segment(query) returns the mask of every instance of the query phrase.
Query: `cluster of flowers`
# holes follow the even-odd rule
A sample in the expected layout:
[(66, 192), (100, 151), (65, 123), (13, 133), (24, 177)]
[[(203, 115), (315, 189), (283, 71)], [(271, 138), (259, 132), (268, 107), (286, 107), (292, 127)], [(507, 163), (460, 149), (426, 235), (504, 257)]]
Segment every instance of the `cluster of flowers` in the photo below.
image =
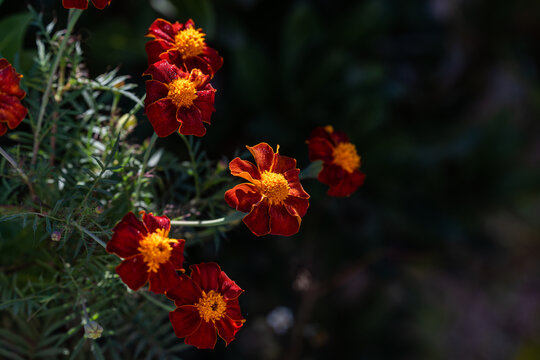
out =
[[(185, 240), (169, 238), (171, 223), (167, 217), (142, 212), (142, 221), (130, 211), (113, 229), (113, 235), (105, 249), (123, 259), (116, 271), (124, 283), (134, 291), (149, 283), (149, 290), (165, 296), (174, 301), (176, 308), (169, 316), (176, 335), (187, 343), (200, 348), (213, 348), (219, 336), (229, 343), (246, 320), (241, 315), (238, 299), (243, 290), (224, 273), (216, 262), (190, 265), (191, 275), (185, 275), (183, 255)], [(149, 67), (143, 74), (151, 77), (146, 82), (145, 112), (151, 123), (157, 136), (165, 137), (177, 132), (184, 135), (204, 136), (214, 109), (215, 90), (209, 82), (224, 63), (217, 51), (207, 46), (204, 33), (190, 20), (184, 24), (158, 19), (151, 24), (147, 36), (153, 39), (146, 44)], [(236, 210), (247, 214), (242, 220), (257, 237), (269, 234), (289, 236), (297, 233), (309, 206), (309, 196), (301, 185), (295, 158), (279, 155), (279, 146), (274, 150), (269, 144), (263, 142), (248, 148), (256, 163), (236, 158), (229, 163), (230, 173), (247, 181), (237, 185), (225, 193), (225, 201)], [(314, 128), (308, 140), (310, 160), (323, 162), (317, 179), (330, 186), (328, 194), (332, 196), (349, 196), (363, 183), (365, 176), (359, 169), (361, 158), (345, 133), (334, 130), (332, 126)], [(18, 126), (28, 111), (20, 102), (26, 94), (18, 85), (21, 77), (5, 59), (0, 59), (0, 135)], [(88, 0), (63, 0), (64, 8), (87, 9)], [(95, 7), (101, 9), (110, 4), (110, 0), (91, 0)]]

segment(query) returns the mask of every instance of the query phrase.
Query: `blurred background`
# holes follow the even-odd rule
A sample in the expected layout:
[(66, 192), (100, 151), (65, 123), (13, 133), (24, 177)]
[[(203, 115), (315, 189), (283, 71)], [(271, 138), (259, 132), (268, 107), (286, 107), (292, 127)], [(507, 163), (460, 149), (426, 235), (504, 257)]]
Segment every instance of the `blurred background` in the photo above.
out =
[[(214, 79), (217, 111), (201, 144), (213, 159), (231, 160), (237, 150), (262, 141), (281, 146), (281, 154), (295, 157), (301, 169), (309, 164), (305, 141), (313, 127), (330, 124), (348, 134), (362, 156), (362, 169), (367, 175), (365, 185), (349, 198), (328, 198), (326, 186), (312, 179), (302, 183), (312, 197), (299, 234), (288, 238), (273, 236), (257, 238), (243, 225), (232, 230), (218, 251), (211, 243), (189, 252), (188, 263), (218, 260), (224, 271), (246, 291), (239, 299), (247, 322), (226, 350), (220, 341), (214, 351), (187, 350), (181, 355), (187, 359), (328, 359), (340, 356), (349, 359), (499, 359), (540, 360), (540, 74), (540, 1), (433, 0), (425, 1), (356, 0), (271, 1), (263, 0), (115, 0), (102, 12), (90, 6), (80, 19), (76, 31), (83, 40), (90, 74), (96, 75), (119, 66), (121, 74), (130, 74), (144, 95), (144, 79), (140, 76), (147, 67), (144, 35), (155, 18), (184, 22), (191, 18), (206, 32), (208, 44), (222, 54), (225, 63)], [(5, 0), (0, 8), (2, 16), (26, 11), (28, 4), (43, 12), (44, 19), (66, 22), (66, 11), (59, 0), (25, 1)], [(151, 137), (152, 128), (142, 112), (132, 141)], [(160, 139), (156, 145), (185, 156), (177, 138)], [(31, 27), (23, 39), (29, 52), (35, 49), (35, 31)]]

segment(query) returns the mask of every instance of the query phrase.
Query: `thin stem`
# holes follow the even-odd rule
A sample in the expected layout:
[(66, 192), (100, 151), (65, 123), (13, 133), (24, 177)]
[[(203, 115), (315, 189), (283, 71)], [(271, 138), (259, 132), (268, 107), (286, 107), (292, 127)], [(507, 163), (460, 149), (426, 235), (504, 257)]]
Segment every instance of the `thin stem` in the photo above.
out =
[(171, 225), (185, 226), (196, 227), (212, 227), (224, 225), (232, 223), (241, 219), (245, 214), (238, 211), (234, 213), (225, 217), (220, 218), (211, 220), (194, 220), (190, 221), (182, 220), (171, 220)]
[(79, 224), (74, 222), (73, 225), (79, 229), (81, 231), (87, 235), (95, 241), (105, 249), (106, 249), (106, 244), (100, 239), (91, 232)]
[(200, 190), (199, 179), (195, 157), (193, 151), (193, 150), (189, 141), (185, 135), (179, 133), (180, 136), (186, 145), (189, 155), (191, 161), (191, 165), (195, 184), (196, 197), (195, 198), (197, 201), (200, 197)]
[(141, 183), (142, 178), (146, 170), (146, 168), (151, 152), (152, 149), (158, 137), (156, 133), (154, 132), (152, 136), (149, 144), (145, 152), (143, 160), (143, 164), (140, 172), (137, 179), (135, 194), (135, 204), (138, 204), (139, 200), (140, 193)]
[(144, 290), (137, 293), (139, 293), (140, 294), (148, 300), (158, 306), (165, 310), (170, 312), (175, 310), (176, 308), (177, 307), (167, 305), (162, 303), (149, 294), (145, 291)]
[(39, 149), (40, 141), (39, 137), (46, 108), (48, 104), (51, 92), (54, 76), (57, 70), (67, 44), (71, 33), (78, 19), (82, 13), (82, 10), (76, 9), (70, 9), (67, 28), (61, 43), (56, 57), (50, 72), (46, 88), (41, 100), (41, 105), (34, 134), (34, 144), (31, 164), (34, 165), (37, 160), (37, 153)]
[(317, 179), (318, 175), (322, 169), (323, 163), (321, 160), (317, 160), (312, 162), (309, 166), (305, 168), (300, 172), (299, 177), (300, 180), (311, 179)]
[(32, 185), (28, 177), (22, 170), (8, 152), (6, 152), (0, 145), (0, 153), (11, 165), (17, 172), (21, 177), (25, 183), (28, 187), (31, 194), (32, 200), (36, 200), (37, 198)]

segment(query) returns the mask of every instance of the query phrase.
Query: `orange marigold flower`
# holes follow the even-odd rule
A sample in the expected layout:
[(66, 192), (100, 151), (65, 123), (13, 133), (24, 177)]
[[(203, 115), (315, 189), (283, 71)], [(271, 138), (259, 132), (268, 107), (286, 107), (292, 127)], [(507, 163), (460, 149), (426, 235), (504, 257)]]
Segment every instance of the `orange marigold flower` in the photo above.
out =
[(171, 64), (164, 59), (151, 65), (143, 75), (153, 76), (151, 80), (146, 81), (145, 113), (148, 117), (158, 137), (165, 137), (177, 130), (180, 134), (201, 136), (205, 135), (206, 129), (202, 122), (210, 124), (210, 116), (215, 110), (214, 105), (215, 90), (208, 82), (209, 77), (196, 68), (188, 73)]
[(26, 115), (28, 110), (19, 102), (25, 97), (26, 93), (19, 86), (20, 79), (22, 75), (18, 74), (8, 61), (3, 58), (0, 61), (0, 136), (4, 135), (8, 129), (14, 129), (20, 124)]
[(229, 167), (232, 175), (240, 177), (249, 181), (236, 186), (225, 193), (225, 199), (228, 204), (239, 211), (249, 213), (242, 220), (254, 234), (258, 236), (269, 234), (290, 236), (298, 232), (302, 217), (306, 214), (309, 203), (309, 196), (302, 187), (299, 180), (299, 170), (296, 166), (295, 159), (278, 154), (279, 145), (276, 152), (266, 143), (261, 143), (252, 147), (246, 146), (255, 159), (256, 164), (236, 158), (230, 162)]
[(243, 290), (222, 271), (217, 263), (200, 263), (190, 266), (192, 276), (181, 275), (178, 284), (166, 292), (166, 296), (175, 302), (176, 309), (168, 314), (177, 338), (185, 338), (184, 342), (200, 349), (213, 349), (217, 341), (216, 332), (228, 344), (235, 339), (235, 335), (245, 322), (241, 314), (238, 298)]
[[(65, 9), (73, 8), (85, 10), (86, 10), (88, 6), (88, 0), (62, 0), (62, 4)], [(100, 10), (105, 8), (106, 6), (110, 4), (111, 0), (92, 0), (93, 5)]]
[(151, 213), (146, 214), (143, 210), (142, 222), (131, 212), (125, 215), (121, 221), (113, 228), (113, 235), (106, 248), (109, 253), (113, 253), (124, 259), (115, 270), (125, 284), (132, 290), (137, 290), (149, 281), (150, 285), (149, 290), (158, 293), (163, 293), (178, 282), (179, 278), (175, 270), (182, 270), (184, 258), (183, 254), (185, 239), (172, 239), (168, 237), (170, 229), (170, 219), (165, 216), (155, 216)]
[(205, 40), (206, 34), (202, 32), (202, 29), (196, 29), (193, 20), (189, 20), (184, 24), (176, 22), (173, 24), (163, 19), (156, 19), (151, 25), (146, 36), (154, 39), (146, 44), (145, 48), (147, 53), (149, 65), (158, 61), (161, 59), (165, 59), (188, 72), (194, 69), (200, 69), (203, 73), (212, 77), (221, 67), (223, 63), (223, 59), (219, 56), (217, 51), (207, 46)]
[(311, 161), (319, 160), (323, 160), (323, 167), (318, 176), (318, 181), (331, 186), (328, 191), (328, 195), (339, 197), (343, 197), (351, 195), (358, 187), (362, 185), (365, 179), (365, 174), (359, 170), (361, 163), (361, 158), (357, 153), (355, 145), (349, 142), (348, 136), (343, 132), (334, 130), (332, 126), (326, 126), (324, 127), (318, 127), (313, 130), (308, 141), (309, 157)]

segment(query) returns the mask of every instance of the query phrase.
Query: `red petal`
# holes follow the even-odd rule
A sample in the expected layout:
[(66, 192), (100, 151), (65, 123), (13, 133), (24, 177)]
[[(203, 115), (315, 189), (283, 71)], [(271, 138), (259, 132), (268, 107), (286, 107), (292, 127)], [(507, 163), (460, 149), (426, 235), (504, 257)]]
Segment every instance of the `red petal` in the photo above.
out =
[(335, 186), (339, 184), (343, 179), (346, 175), (346, 171), (341, 167), (337, 165), (332, 163), (329, 164), (324, 162), (322, 171), (318, 175), (318, 180), (323, 183), (331, 186)]
[(152, 79), (159, 81), (163, 83), (168, 83), (175, 79), (179, 77), (185, 78), (189, 75), (174, 65), (171, 64), (165, 60), (161, 60), (149, 66), (147, 70), (142, 75), (148, 75), (152, 76)]
[(214, 74), (210, 65), (204, 58), (197, 56), (193, 57), (183, 60), (182, 59), (179, 52), (177, 52), (177, 56), (176, 60), (180, 60), (180, 62), (183, 62), (183, 66), (185, 67), (186, 71), (190, 71), (194, 69), (199, 69), (204, 74), (212, 77)]
[(270, 227), (269, 206), (267, 200), (263, 200), (253, 207), (250, 213), (243, 218), (243, 221), (246, 225), (255, 235), (260, 236), (268, 234), (270, 231)]
[(274, 152), (272, 148), (266, 143), (260, 143), (252, 147), (247, 146), (247, 148), (251, 153), (255, 159), (257, 165), (261, 173), (265, 171), (270, 171), (273, 163), (274, 156)]
[(300, 216), (294, 216), (290, 214), (283, 205), (272, 205), (269, 210), (270, 220), (270, 234), (277, 235), (290, 236), (295, 234), (299, 231), (301, 220)]
[(116, 267), (116, 271), (124, 283), (131, 289), (135, 291), (144, 285), (148, 280), (149, 275), (147, 266), (143, 259), (142, 255), (138, 255), (129, 259), (124, 260), (120, 265)]
[(68, 9), (73, 8), (85, 10), (88, 6), (88, 0), (62, 0), (62, 4), (64, 8)]
[(167, 233), (167, 235), (170, 229), (170, 221), (168, 217), (166, 216), (155, 216), (151, 213), (145, 213), (144, 211), (143, 216), (143, 222), (148, 230), (149, 233), (154, 233), (158, 229), (165, 229)]
[(261, 180), (261, 175), (257, 167), (252, 163), (248, 161), (243, 160), (238, 157), (234, 159), (229, 163), (229, 168), (233, 176), (237, 176), (247, 180), (253, 183), (255, 183), (254, 179)]
[(27, 113), (27, 109), (21, 104), (19, 99), (15, 96), (0, 93), (0, 122), (7, 123), (7, 126), (11, 129), (16, 128), (23, 120)]
[(236, 321), (240, 321), (244, 320), (241, 314), (241, 310), (239, 304), (238, 298), (230, 300), (227, 301), (226, 315), (232, 319)]
[(145, 112), (154, 129), (154, 130), (159, 137), (165, 137), (170, 135), (176, 131), (180, 125), (176, 117), (177, 108), (173, 104), (170, 99), (166, 98), (166, 99), (159, 100), (146, 107)]
[(205, 135), (206, 129), (202, 122), (202, 117), (201, 113), (197, 107), (193, 106), (188, 108), (184, 107), (178, 108), (176, 115), (176, 119), (181, 122), (180, 128), (178, 130), (180, 134), (189, 135), (193, 135), (201, 137)]
[(109, 253), (113, 253), (123, 258), (127, 258), (139, 254), (138, 248), (140, 240), (148, 233), (142, 222), (138, 220), (132, 212), (128, 212), (123, 218), (113, 229), (113, 235), (111, 239), (107, 244), (106, 249)]
[(242, 326), (244, 321), (235, 321), (226, 316), (215, 322), (216, 328), (220, 337), (225, 341), (227, 346), (234, 338), (235, 340), (235, 335)]
[(334, 131), (330, 136), (335, 145), (339, 144), (337, 143), (345, 142), (349, 142), (349, 138), (344, 132), (340, 131)]
[(163, 294), (168, 290), (176, 287), (180, 281), (179, 276), (176, 272), (174, 268), (173, 264), (168, 261), (162, 264), (161, 263), (157, 272), (149, 272), (149, 279), (150, 285), (149, 290), (155, 293)]
[(262, 195), (258, 192), (256, 187), (254, 185), (247, 183), (237, 185), (225, 193), (225, 199), (229, 206), (233, 207), (237, 210), (243, 212), (250, 212), (253, 205), (257, 203), (262, 199)]
[(111, 1), (112, 0), (92, 0), (93, 5), (100, 10), (105, 8)]
[(150, 65), (161, 60), (162, 59), (161, 55), (166, 53), (171, 47), (170, 43), (164, 40), (160, 39), (156, 39), (148, 42), (145, 45), (145, 49), (147, 54), (148, 60), (148, 64)]
[(327, 139), (321, 138), (313, 138), (309, 140), (308, 145), (309, 158), (311, 161), (318, 160), (322, 160), (325, 162), (333, 162), (333, 150), (334, 148), (331, 143)]
[(327, 131), (327, 127), (320, 126), (313, 129), (309, 137), (309, 141), (313, 140), (311, 139), (319, 138), (326, 139), (330, 141), (331, 140), (330, 137), (331, 132), (329, 132)]
[(19, 85), (21, 77), (10, 64), (0, 69), (0, 93), (4, 93), (6, 95), (12, 95), (20, 99), (21, 99), (25, 96), (25, 92), (21, 89)]
[(201, 321), (199, 328), (193, 333), (185, 338), (185, 343), (196, 347), (200, 349), (213, 349), (217, 341), (216, 330), (214, 325), (210, 322)]
[(296, 168), (296, 160), (293, 158), (285, 156), (281, 156), (280, 154), (276, 154), (274, 158), (274, 163), (271, 171), (275, 173), (284, 173), (290, 170), (292, 170)]
[(214, 104), (215, 92), (216, 90), (210, 86), (211, 89), (207, 90), (199, 91), (197, 93), (197, 98), (194, 102), (194, 105), (199, 109), (201, 113), (202, 121), (210, 124), (210, 119), (213, 112), (215, 112)]
[(171, 244), (172, 249), (171, 256), (169, 260), (174, 266), (176, 270), (178, 270), (183, 269), (184, 255), (183, 255), (185, 243), (185, 239), (177, 239), (178, 241), (177, 243)]
[(146, 36), (151, 37), (158, 39), (163, 39), (171, 43), (174, 43), (175, 32), (174, 25), (164, 19), (158, 18), (152, 23)]
[(310, 197), (308, 193), (307, 194), (300, 183), (299, 176), (300, 169), (293, 169), (285, 173), (284, 176), (288, 182), (289, 188), (289, 195), (306, 199)]
[(185, 275), (181, 275), (178, 282), (175, 287), (170, 289), (166, 292), (166, 296), (170, 299), (174, 301), (176, 306), (179, 307), (183, 305), (192, 305), (198, 303), (202, 296), (202, 292), (200, 288), (189, 276)]
[(4, 135), (7, 131), (8, 128), (7, 127), (5, 124), (0, 122), (0, 136)]
[(365, 174), (357, 170), (357, 171), (346, 175), (341, 182), (334, 186), (331, 186), (328, 191), (328, 195), (338, 197), (344, 197), (349, 196), (356, 191), (358, 187), (362, 185), (365, 179)]
[(204, 263), (192, 265), (190, 266), (191, 272), (191, 278), (194, 282), (198, 284), (201, 289), (207, 293), (212, 290), (217, 291), (219, 288), (219, 277), (221, 273), (221, 270), (218, 264), (214, 262), (210, 262), (208, 263)]
[(199, 56), (201, 57), (209, 64), (212, 70), (213, 74), (214, 74), (222, 67), (223, 63), (223, 59), (214, 48), (206, 47), (203, 50), (203, 54)]
[(200, 318), (198, 309), (194, 306), (182, 306), (169, 313), (169, 317), (174, 330), (175, 334), (178, 338), (182, 338), (187, 336), (191, 334), (198, 329), (201, 323), (201, 318)]
[(223, 295), (226, 300), (236, 299), (244, 291), (240, 287), (225, 274), (225, 272), (221, 271), (218, 281), (219, 285), (219, 292)]
[(11, 66), (9, 62), (4, 58), (0, 58), (0, 70), (8, 66)]
[(309, 206), (309, 201), (306, 199), (304, 199), (292, 196), (288, 196), (284, 201), (284, 205), (286, 209), (291, 215), (296, 216), (296, 215), (301, 217), (305, 216), (306, 213)]
[(146, 107), (159, 100), (167, 97), (169, 91), (168, 87), (164, 83), (154, 80), (148, 80), (145, 82), (146, 88), (146, 97), (144, 102)]

